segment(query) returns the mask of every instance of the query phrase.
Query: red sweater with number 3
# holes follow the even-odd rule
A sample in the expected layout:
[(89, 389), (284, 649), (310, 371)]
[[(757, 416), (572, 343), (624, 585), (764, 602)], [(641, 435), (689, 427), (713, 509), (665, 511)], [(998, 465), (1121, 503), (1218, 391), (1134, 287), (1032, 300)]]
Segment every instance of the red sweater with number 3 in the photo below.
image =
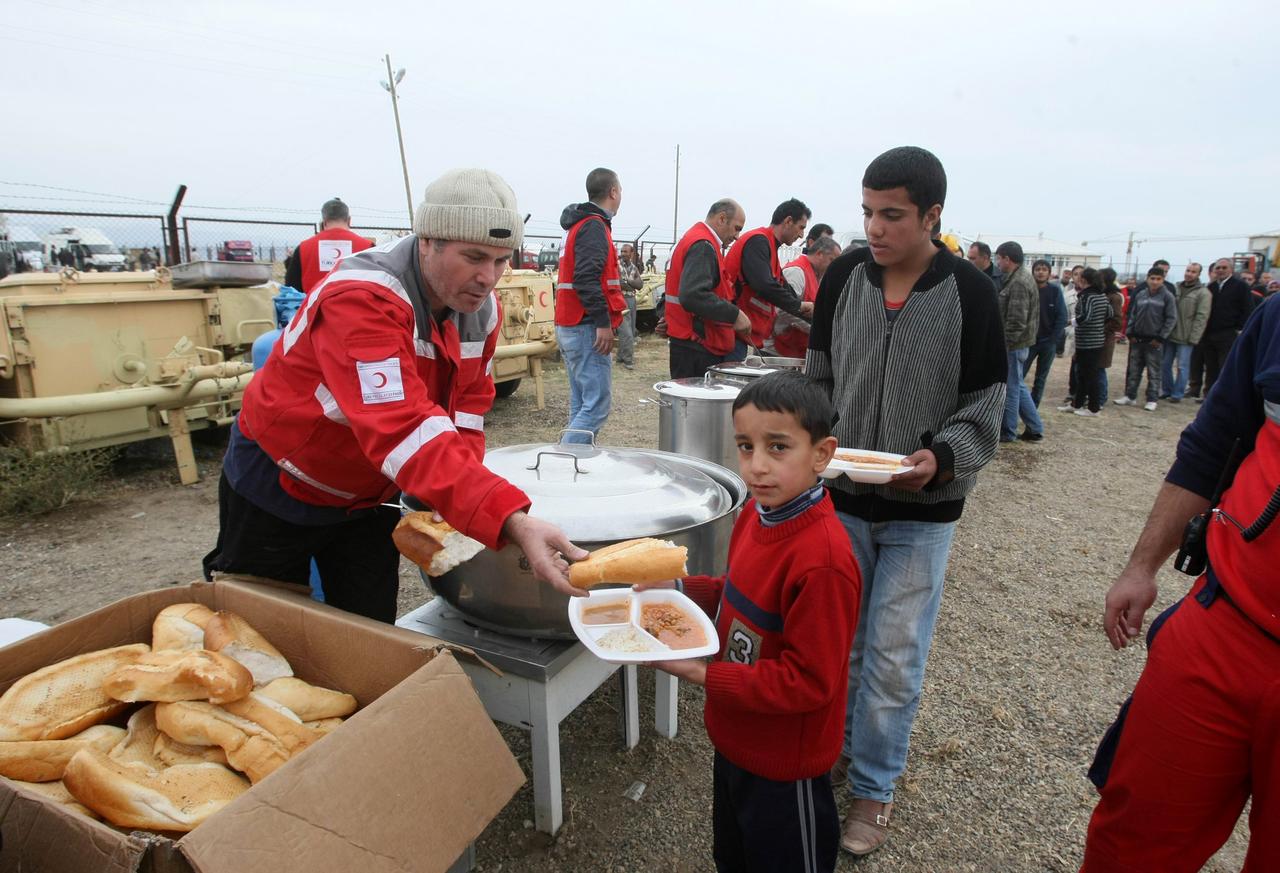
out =
[(829, 495), (799, 516), (769, 528), (761, 523), (754, 500), (747, 503), (734, 527), (725, 577), (692, 576), (684, 580), (686, 594), (716, 620), (721, 650), (707, 667), (704, 721), (714, 747), (734, 764), (754, 774), (777, 781), (807, 780), (829, 770), (838, 758), (843, 740), (849, 656), (858, 616), (862, 582), (848, 537), (836, 516)]

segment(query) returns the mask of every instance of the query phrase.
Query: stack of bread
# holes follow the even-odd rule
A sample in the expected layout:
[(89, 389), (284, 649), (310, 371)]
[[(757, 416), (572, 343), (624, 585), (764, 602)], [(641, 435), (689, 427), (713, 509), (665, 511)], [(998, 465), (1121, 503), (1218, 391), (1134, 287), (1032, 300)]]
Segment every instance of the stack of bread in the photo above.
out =
[[(187, 832), (337, 726), (358, 707), (350, 694), (314, 686), (297, 678), (283, 655), (240, 616), (189, 602), (164, 608), (153, 621), (151, 646), (135, 644), (87, 653), (51, 665), (19, 679), (0, 698), (0, 775), (69, 808), (119, 827)], [(135, 705), (125, 727), (116, 726)]]

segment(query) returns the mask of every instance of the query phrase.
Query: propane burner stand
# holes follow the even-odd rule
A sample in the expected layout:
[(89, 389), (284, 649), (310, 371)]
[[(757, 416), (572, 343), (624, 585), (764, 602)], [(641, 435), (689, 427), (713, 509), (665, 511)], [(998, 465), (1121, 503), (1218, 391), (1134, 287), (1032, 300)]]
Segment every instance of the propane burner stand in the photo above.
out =
[[(500, 677), (481, 664), (459, 659), (491, 719), (531, 731), (535, 828), (554, 835), (563, 821), (561, 783), (559, 723), (614, 674), (618, 673), (623, 704), (621, 715), (623, 741), (629, 750), (639, 742), (637, 666), (613, 664), (597, 659), (580, 642), (523, 638), (481, 628), (467, 622), (461, 614), (438, 597), (397, 620), (397, 626), (468, 648), (505, 673)], [(655, 673), (655, 725), (659, 734), (671, 739), (677, 732), (676, 697), (679, 683), (666, 673)]]

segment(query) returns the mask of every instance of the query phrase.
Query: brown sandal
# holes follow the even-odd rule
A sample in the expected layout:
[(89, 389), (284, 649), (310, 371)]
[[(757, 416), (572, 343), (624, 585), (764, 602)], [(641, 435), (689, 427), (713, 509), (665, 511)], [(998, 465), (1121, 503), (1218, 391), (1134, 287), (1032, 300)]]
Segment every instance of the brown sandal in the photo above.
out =
[(869, 854), (882, 846), (888, 839), (888, 827), (893, 807), (893, 802), (884, 803), (855, 797), (843, 824), (840, 843), (842, 848), (855, 855), (862, 856)]

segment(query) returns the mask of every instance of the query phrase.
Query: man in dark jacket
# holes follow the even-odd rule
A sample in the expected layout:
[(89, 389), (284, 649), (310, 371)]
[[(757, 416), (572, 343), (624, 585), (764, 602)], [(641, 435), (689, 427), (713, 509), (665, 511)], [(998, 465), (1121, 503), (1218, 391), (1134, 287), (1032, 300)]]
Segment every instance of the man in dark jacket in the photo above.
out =
[(1000, 288), (1004, 278), (993, 262), (991, 248), (986, 242), (973, 242), (968, 249), (968, 260), (991, 279), (995, 288)]
[[(619, 268), (611, 234), (611, 221), (621, 205), (622, 189), (616, 173), (603, 167), (591, 170), (585, 183), (589, 201), (567, 205), (559, 221), (566, 234), (557, 282), (555, 319), (557, 340), (568, 374), (571, 389), (568, 428), (598, 434), (611, 410), (612, 367), (610, 357), (615, 331), (620, 325), (626, 305), (621, 288)], [(590, 442), (585, 432), (565, 436), (568, 442)]]
[(1135, 405), (1143, 371), (1147, 373), (1147, 382), (1145, 411), (1155, 411), (1160, 393), (1164, 351), (1163, 346), (1178, 322), (1178, 307), (1174, 295), (1169, 291), (1164, 272), (1157, 265), (1148, 270), (1145, 288), (1135, 288), (1130, 297), (1125, 334), (1129, 341), (1129, 348), (1125, 395), (1113, 401), (1117, 406)]
[[(1207, 395), (1220, 370), (1232, 345), (1252, 310), (1253, 302), (1250, 287), (1233, 275), (1231, 259), (1221, 258), (1214, 263), (1211, 269), (1209, 289), (1212, 299), (1209, 318), (1204, 334), (1198, 345), (1204, 362), (1203, 395)], [(1199, 396), (1200, 384), (1194, 384), (1187, 393)], [(1198, 375), (1193, 362), (1192, 380)]]
[(1026, 424), (1021, 439), (1028, 441), (1040, 441), (1043, 437), (1043, 425), (1023, 379), (1030, 349), (1038, 335), (1039, 299), (1034, 279), (1024, 266), (1024, 253), (1018, 242), (1006, 241), (997, 248), (997, 266), (1004, 277), (998, 293), (999, 309), (1004, 322), (1007, 350), (1007, 390), (1001, 437), (1001, 442), (1010, 442), (1019, 437), (1017, 430), (1019, 418)]
[(1032, 272), (1039, 296), (1039, 317), (1036, 339), (1022, 368), (1024, 379), (1034, 362), (1036, 370), (1033, 386), (1030, 393), (1033, 404), (1038, 408), (1050, 369), (1056, 356), (1057, 347), (1067, 325), (1068, 316), (1063, 289), (1058, 283), (1049, 281), (1052, 267), (1048, 260), (1041, 259), (1034, 262)]

